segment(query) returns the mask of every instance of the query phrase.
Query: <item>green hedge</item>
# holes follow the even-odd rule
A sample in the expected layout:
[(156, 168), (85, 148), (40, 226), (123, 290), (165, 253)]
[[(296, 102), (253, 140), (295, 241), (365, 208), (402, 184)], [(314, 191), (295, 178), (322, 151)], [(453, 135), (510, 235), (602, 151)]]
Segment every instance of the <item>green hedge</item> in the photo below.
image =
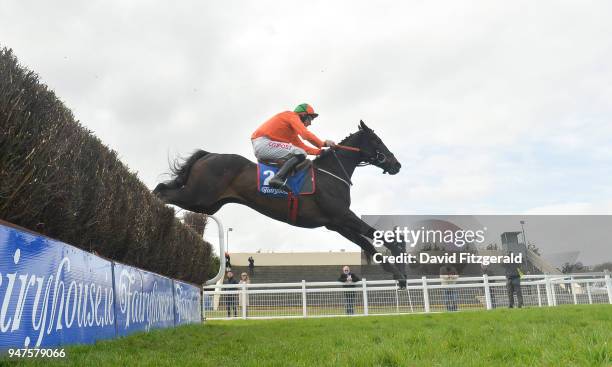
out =
[(196, 232), (183, 225), (175, 216), (174, 210), (166, 206), (149, 192), (146, 186), (117, 157), (117, 153), (107, 147), (95, 136), (77, 122), (71, 112), (46, 85), (40, 83), (36, 74), (19, 65), (11, 50), (1, 49), (0, 54), (0, 218), (118, 261), (186, 281), (201, 283), (206, 280), (212, 260), (211, 245), (202, 240)]

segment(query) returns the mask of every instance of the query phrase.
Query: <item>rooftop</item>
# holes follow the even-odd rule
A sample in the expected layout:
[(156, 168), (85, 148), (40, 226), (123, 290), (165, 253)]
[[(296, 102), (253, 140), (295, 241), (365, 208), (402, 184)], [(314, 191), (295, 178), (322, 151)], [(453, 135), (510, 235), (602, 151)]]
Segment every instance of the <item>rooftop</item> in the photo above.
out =
[(231, 259), (231, 264), (235, 266), (248, 266), (248, 257), (252, 256), (255, 262), (255, 266), (265, 266), (318, 265), (361, 265), (361, 252), (332, 251), (328, 252), (276, 252), (242, 252), (230, 253)]

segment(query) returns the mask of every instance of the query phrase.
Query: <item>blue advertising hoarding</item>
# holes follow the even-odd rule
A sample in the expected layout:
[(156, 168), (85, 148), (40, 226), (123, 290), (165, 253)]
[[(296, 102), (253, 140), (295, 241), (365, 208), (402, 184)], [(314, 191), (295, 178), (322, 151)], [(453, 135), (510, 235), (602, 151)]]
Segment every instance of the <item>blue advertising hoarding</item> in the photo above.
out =
[(176, 325), (200, 322), (202, 317), (201, 300), (202, 293), (200, 288), (193, 285), (175, 280), (174, 285), (175, 313), (175, 321)]
[(12, 348), (24, 348), (49, 347), (72, 344), (85, 344), (129, 334), (133, 332), (197, 322), (201, 322), (201, 291), (199, 287), (126, 265), (113, 262), (61, 242), (23, 230), (0, 224), (0, 353)]
[(119, 335), (126, 335), (136, 331), (147, 331), (153, 328), (161, 328), (174, 326), (174, 304), (172, 280), (156, 274), (121, 264), (115, 263), (115, 284), (117, 323), (117, 331)]
[(12, 347), (39, 347), (61, 345), (73, 343), (90, 343), (96, 340), (110, 338), (115, 335), (115, 320), (112, 284), (112, 266), (111, 262), (57, 241), (0, 225), (0, 298), (2, 302), (0, 312), (0, 350)]

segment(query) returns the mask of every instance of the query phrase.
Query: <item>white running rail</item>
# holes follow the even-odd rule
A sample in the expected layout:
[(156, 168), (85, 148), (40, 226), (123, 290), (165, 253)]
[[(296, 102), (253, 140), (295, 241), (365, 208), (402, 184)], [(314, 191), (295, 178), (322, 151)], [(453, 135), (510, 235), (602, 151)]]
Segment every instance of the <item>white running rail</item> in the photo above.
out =
[[(505, 276), (483, 276), (476, 277), (461, 277), (452, 284), (442, 284), (441, 278), (425, 278), (408, 280), (406, 289), (399, 289), (396, 281), (389, 280), (375, 281), (364, 280), (346, 288), (340, 282), (313, 282), (223, 285), (206, 285), (203, 291), (203, 314), (205, 319), (225, 319), (290, 318), (398, 314), (429, 312), (448, 312), (470, 310), (486, 310), (509, 306), (509, 301)], [(612, 304), (612, 281), (608, 272), (600, 273), (548, 275), (527, 275), (520, 279), (524, 307), (543, 307), (567, 304)], [(212, 300), (215, 296), (221, 299), (217, 306)], [(519, 304), (515, 294), (513, 303)]]

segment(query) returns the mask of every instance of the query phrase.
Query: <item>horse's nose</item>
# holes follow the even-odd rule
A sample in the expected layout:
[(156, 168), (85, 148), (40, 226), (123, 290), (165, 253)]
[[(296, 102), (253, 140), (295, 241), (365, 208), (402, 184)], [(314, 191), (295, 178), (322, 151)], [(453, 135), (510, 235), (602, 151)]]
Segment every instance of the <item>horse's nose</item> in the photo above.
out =
[(401, 167), (401, 165), (400, 163), (396, 161), (396, 162), (392, 164), (391, 169), (388, 170), (388, 172), (392, 175), (394, 175), (398, 173)]

